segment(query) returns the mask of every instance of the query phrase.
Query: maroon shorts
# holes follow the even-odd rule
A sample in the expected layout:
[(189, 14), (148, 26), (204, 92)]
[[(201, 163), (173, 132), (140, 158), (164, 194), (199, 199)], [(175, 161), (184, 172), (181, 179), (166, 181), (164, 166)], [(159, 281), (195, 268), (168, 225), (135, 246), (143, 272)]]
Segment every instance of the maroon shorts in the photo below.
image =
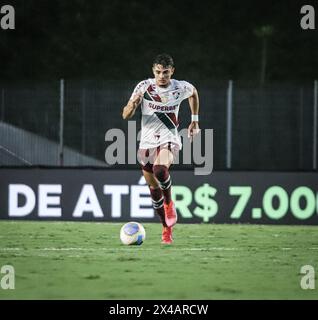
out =
[(168, 142), (157, 147), (146, 149), (139, 149), (137, 154), (137, 158), (142, 168), (142, 170), (144, 170), (151, 173), (153, 172), (153, 165), (156, 159), (159, 154), (160, 150), (166, 149), (172, 152), (174, 160), (176, 157), (180, 149), (178, 145), (174, 143)]

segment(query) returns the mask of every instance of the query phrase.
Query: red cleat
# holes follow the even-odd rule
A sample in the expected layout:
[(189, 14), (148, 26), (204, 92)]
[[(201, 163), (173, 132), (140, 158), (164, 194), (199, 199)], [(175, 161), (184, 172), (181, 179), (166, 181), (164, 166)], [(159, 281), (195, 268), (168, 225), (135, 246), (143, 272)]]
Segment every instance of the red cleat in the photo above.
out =
[(165, 219), (166, 225), (169, 227), (171, 227), (176, 224), (177, 220), (177, 215), (175, 207), (173, 201), (170, 201), (169, 204), (164, 203)]
[(172, 227), (163, 227), (162, 236), (162, 242), (160, 243), (165, 244), (172, 244), (173, 240), (172, 235)]

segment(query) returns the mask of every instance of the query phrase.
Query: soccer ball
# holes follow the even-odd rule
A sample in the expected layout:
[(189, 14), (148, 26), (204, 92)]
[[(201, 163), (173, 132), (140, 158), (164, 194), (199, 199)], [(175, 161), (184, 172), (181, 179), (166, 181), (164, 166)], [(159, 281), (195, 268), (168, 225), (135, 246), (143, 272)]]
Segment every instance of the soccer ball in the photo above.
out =
[(144, 228), (140, 223), (134, 222), (128, 222), (121, 227), (120, 234), (120, 238), (121, 242), (125, 245), (140, 245), (144, 242), (146, 235), (146, 233)]

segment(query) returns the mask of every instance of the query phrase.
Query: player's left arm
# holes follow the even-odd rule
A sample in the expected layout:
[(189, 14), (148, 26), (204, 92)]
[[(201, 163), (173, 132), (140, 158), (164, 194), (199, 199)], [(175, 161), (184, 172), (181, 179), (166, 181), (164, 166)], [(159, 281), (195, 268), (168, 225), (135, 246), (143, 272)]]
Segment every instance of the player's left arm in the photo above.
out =
[(188, 98), (189, 104), (191, 111), (191, 122), (188, 128), (188, 136), (192, 142), (194, 136), (198, 134), (200, 130), (199, 125), (199, 118), (198, 120), (199, 114), (199, 97), (196, 88), (193, 89), (193, 94)]

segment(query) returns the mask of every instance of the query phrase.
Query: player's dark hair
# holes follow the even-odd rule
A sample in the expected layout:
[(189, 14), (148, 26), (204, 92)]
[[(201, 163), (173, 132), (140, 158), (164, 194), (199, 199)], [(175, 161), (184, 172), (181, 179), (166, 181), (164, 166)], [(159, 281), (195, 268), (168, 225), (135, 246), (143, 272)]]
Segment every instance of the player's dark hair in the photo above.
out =
[(162, 65), (164, 68), (173, 67), (174, 67), (174, 63), (173, 58), (169, 55), (165, 53), (163, 53), (156, 56), (153, 62), (153, 65), (158, 64)]

